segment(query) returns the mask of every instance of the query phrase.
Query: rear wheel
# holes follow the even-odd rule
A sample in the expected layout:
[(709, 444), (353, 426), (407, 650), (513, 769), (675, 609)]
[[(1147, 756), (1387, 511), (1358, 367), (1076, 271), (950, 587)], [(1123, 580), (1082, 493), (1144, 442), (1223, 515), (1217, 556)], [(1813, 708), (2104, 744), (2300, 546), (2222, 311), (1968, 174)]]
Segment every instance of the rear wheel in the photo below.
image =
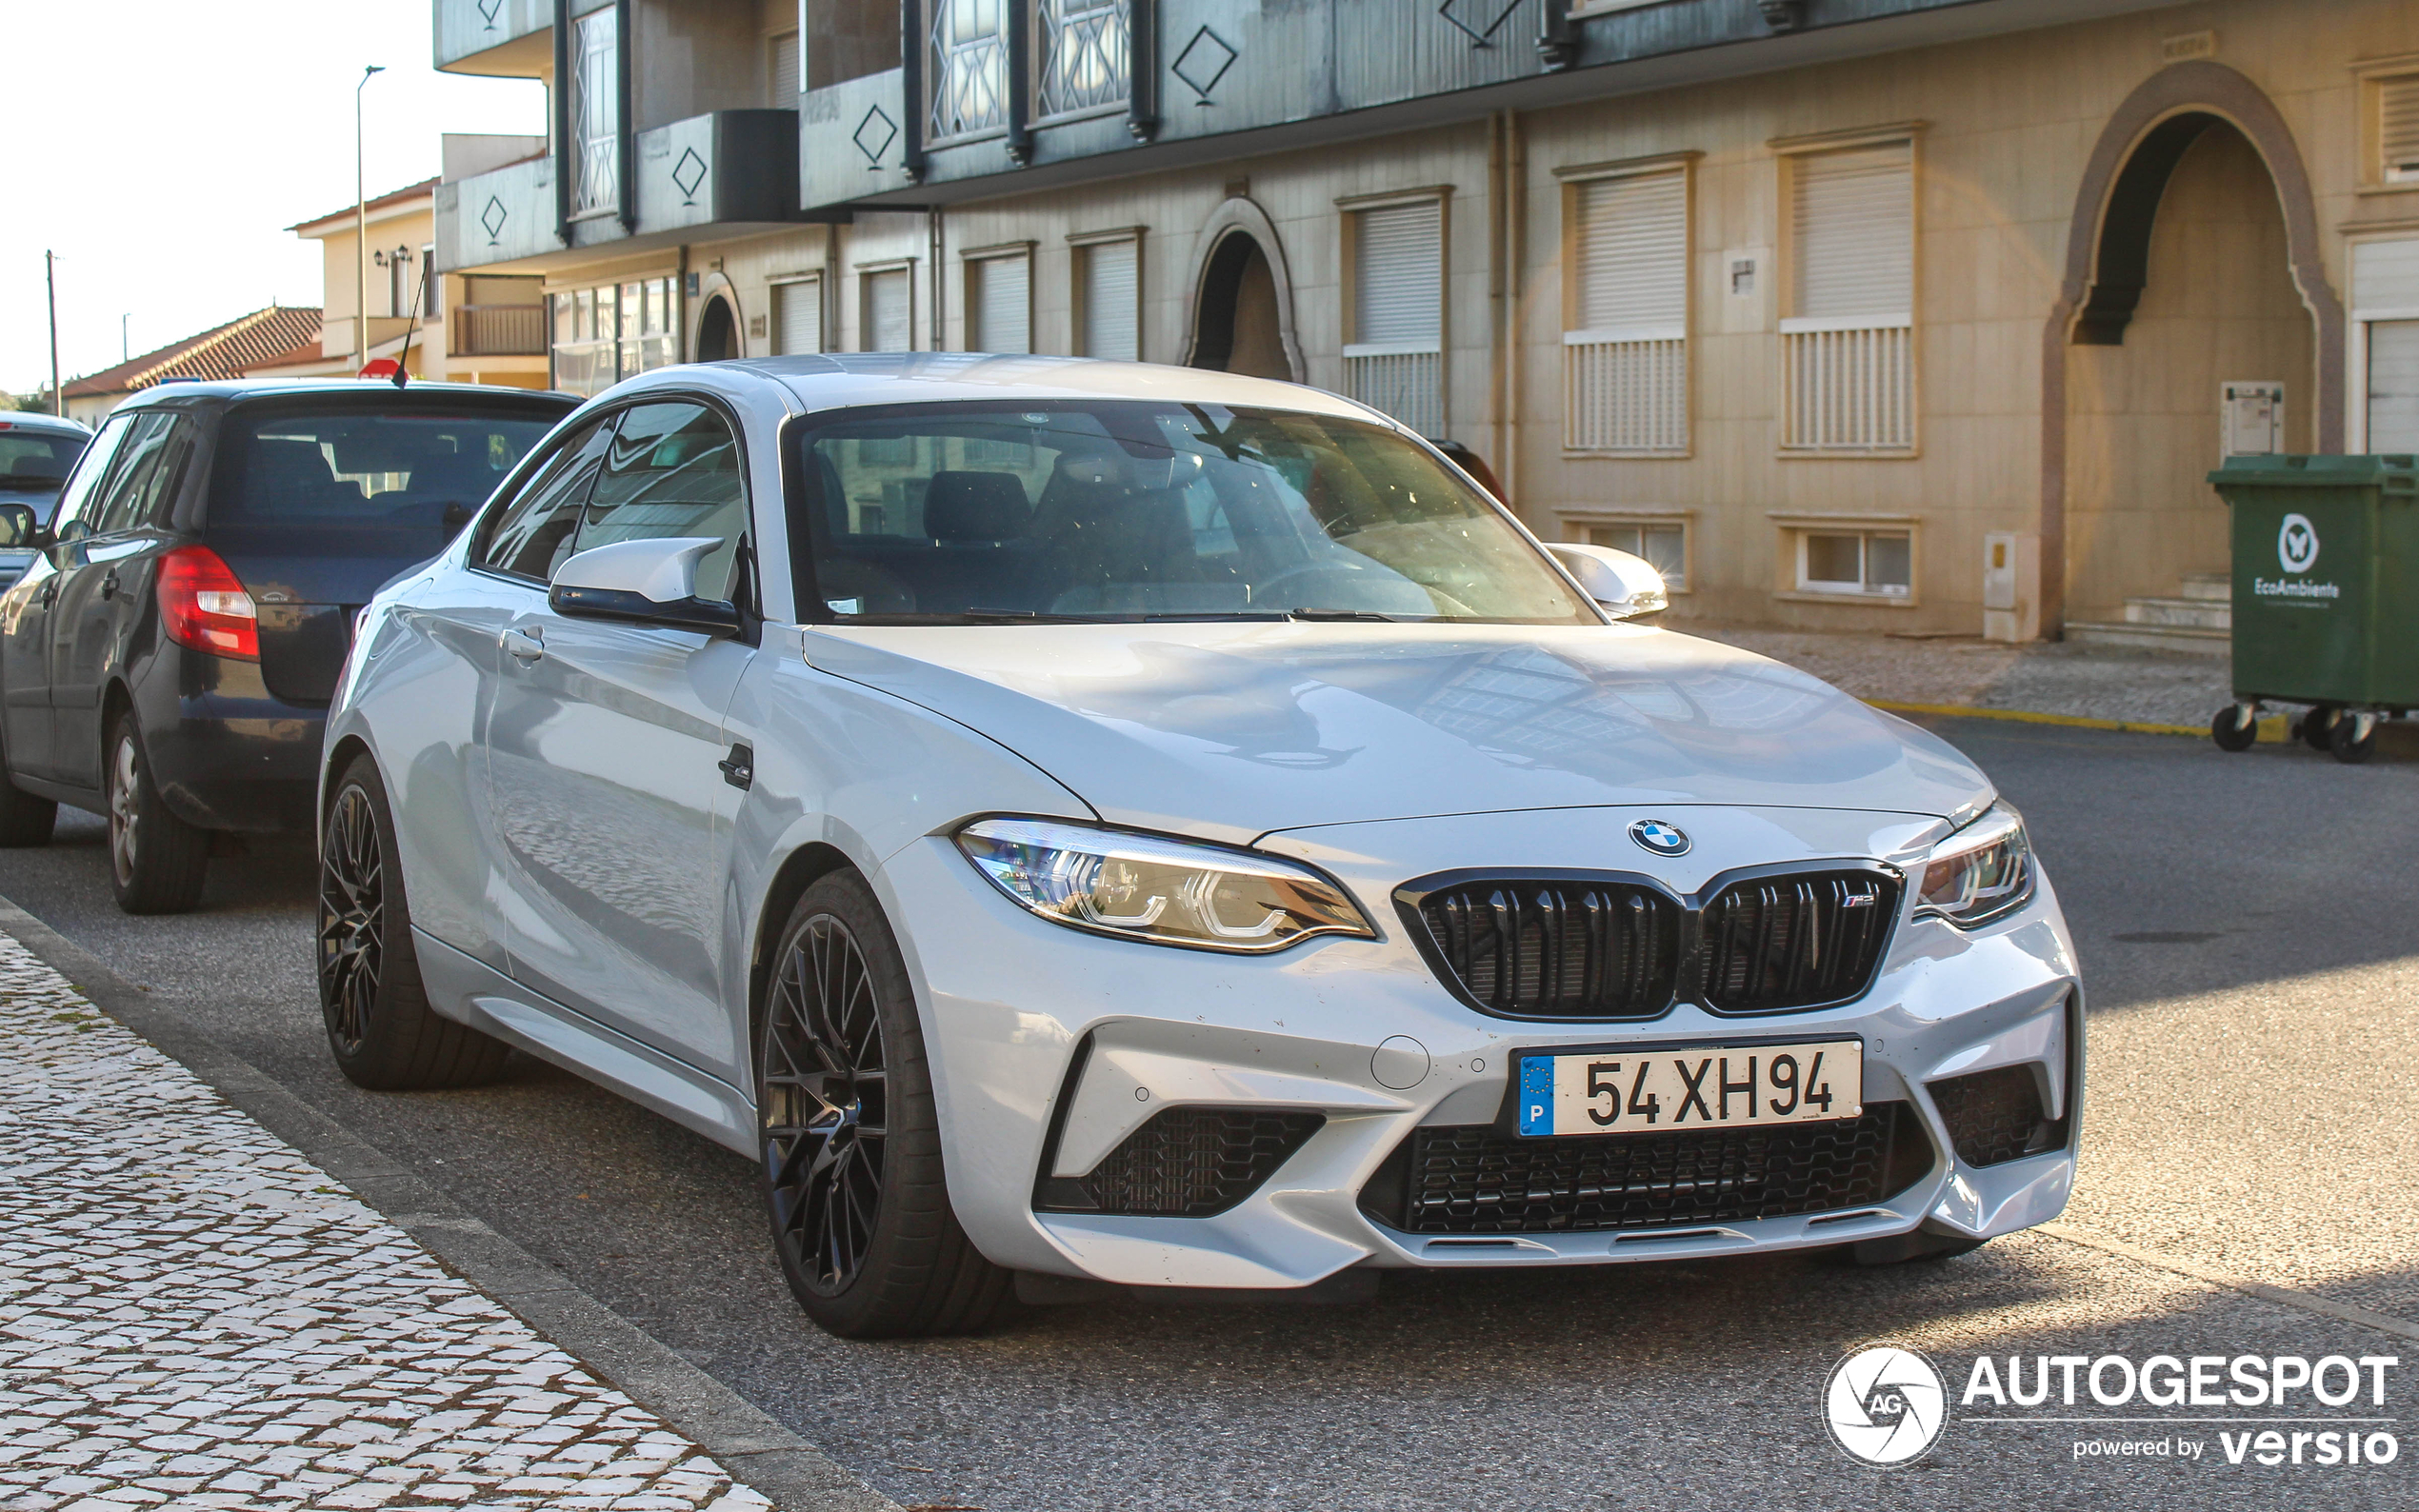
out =
[(374, 766), (366, 756), (356, 760), (339, 779), (322, 835), (317, 943), (319, 994), (331, 1052), (341, 1072), (355, 1084), (381, 1091), (466, 1086), (492, 1080), (510, 1050), (503, 1043), (432, 1010), (419, 973), (389, 805)]
[(2257, 724), (2238, 706), (2229, 706), (2216, 712), (2210, 723), (2210, 738), (2220, 749), (2229, 752), (2240, 752), (2250, 748), (2257, 737)]
[(2373, 718), (2344, 715), (2336, 721), (2329, 738), (2329, 749), (2336, 760), (2349, 765), (2366, 763), (2373, 753), (2378, 721)]
[(2309, 708), (2296, 724), (2295, 732), (2309, 748), (2322, 752), (2330, 750), (2333, 729), (2341, 719), (2341, 711), (2332, 706), (2321, 704)]
[(820, 1325), (840, 1337), (870, 1338), (967, 1332), (986, 1325), (1009, 1297), (1011, 1274), (984, 1259), (959, 1226), (949, 1202), (932, 1089), (908, 973), (879, 905), (863, 879), (844, 871), (817, 881), (799, 901), (781, 935), (759, 1034), (757, 1092), (767, 1200), (780, 1264), (802, 1308)]
[(131, 712), (120, 716), (112, 732), (105, 776), (112, 889), (121, 910), (135, 915), (176, 913), (190, 910), (199, 901), (206, 879), (211, 841), (210, 832), (188, 824), (170, 810), (153, 779), (138, 726)]
[(7, 772), (4, 750), (0, 750), (0, 848), (18, 848), (47, 845), (52, 837), (57, 808), (56, 802), (36, 797), (16, 786)]

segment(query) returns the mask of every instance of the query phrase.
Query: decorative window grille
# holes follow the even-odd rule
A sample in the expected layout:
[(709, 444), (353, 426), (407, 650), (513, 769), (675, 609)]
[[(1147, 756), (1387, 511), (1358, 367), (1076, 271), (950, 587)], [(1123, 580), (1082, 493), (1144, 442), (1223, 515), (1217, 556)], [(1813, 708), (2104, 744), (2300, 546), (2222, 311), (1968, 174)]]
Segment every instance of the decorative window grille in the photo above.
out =
[(796, 109), (801, 90), (800, 68), (801, 64), (800, 32), (793, 30), (772, 37), (769, 44), (769, 107), (776, 109)]
[(771, 289), (777, 354), (811, 354), (823, 351), (822, 288), (819, 278), (774, 285)]
[(1442, 377), (1443, 291), (1442, 203), (1433, 200), (1355, 212), (1353, 340), (1343, 348), (1349, 396), (1387, 413), (1423, 435), (1442, 435), (1445, 426)]
[(1689, 448), (1688, 330), (1689, 189), (1685, 168), (1580, 182), (1569, 187), (1567, 205), (1573, 223), (1570, 328), (1566, 330), (1565, 446), (1576, 450), (1680, 454)]
[(1788, 406), (1783, 443), (1786, 449), (1849, 453), (1908, 450), (1915, 444), (1913, 346), (1913, 144), (1904, 142), (1801, 154), (1792, 163), (1791, 315), (1781, 322)]
[(1030, 259), (1027, 253), (971, 259), (968, 268), (968, 348), (975, 351), (1004, 354), (1021, 354), (1030, 352)]
[(573, 55), (570, 84), (571, 166), (573, 170), (571, 210), (574, 217), (607, 213), (618, 209), (618, 142), (619, 132), (616, 12), (610, 7), (583, 15), (573, 23)]
[(1139, 360), (1139, 324), (1138, 241), (1120, 240), (1091, 244), (1078, 249), (1081, 307), (1081, 352), (1089, 357), (1121, 361)]
[(860, 350), (902, 352), (912, 349), (911, 314), (911, 278), (910, 269), (901, 268), (868, 272), (862, 276), (862, 303), (860, 326)]
[(2419, 183), (2419, 74), (2385, 79), (2378, 86), (2379, 115), (2380, 174), (2388, 183)]
[(1004, 128), (1008, 120), (1009, 76), (1006, 26), (1010, 0), (934, 0), (931, 37), (930, 137), (937, 142)]
[(1037, 113), (1045, 119), (1126, 104), (1130, 83), (1130, 0), (1037, 0), (1042, 44)]

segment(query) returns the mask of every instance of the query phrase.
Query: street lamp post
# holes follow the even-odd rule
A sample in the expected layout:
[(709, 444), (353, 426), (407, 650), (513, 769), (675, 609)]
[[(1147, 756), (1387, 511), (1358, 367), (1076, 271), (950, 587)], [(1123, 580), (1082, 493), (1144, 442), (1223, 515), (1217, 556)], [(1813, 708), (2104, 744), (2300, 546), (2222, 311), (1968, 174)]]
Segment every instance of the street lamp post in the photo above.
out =
[(369, 80), (377, 73), (385, 71), (383, 66), (367, 66), (356, 89), (356, 305), (353, 361), (357, 371), (367, 361), (367, 305), (366, 188), (363, 160), (363, 92)]

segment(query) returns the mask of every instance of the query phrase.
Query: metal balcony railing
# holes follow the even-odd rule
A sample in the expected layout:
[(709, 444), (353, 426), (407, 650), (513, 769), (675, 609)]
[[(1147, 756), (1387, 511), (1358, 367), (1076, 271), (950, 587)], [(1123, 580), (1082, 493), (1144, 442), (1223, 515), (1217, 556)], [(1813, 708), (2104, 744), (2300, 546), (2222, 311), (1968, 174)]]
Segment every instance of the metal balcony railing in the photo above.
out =
[(1408, 344), (1363, 344), (1346, 346), (1345, 353), (1349, 396), (1389, 415), (1424, 436), (1440, 436), (1445, 429), (1441, 352), (1433, 346)]
[(1658, 454), (1684, 454), (1689, 446), (1687, 341), (1680, 330), (1574, 330), (1565, 333), (1566, 373), (1565, 448), (1574, 450)]
[(456, 305), (448, 313), (451, 356), (480, 356), (544, 355), (547, 349), (546, 310), (542, 304)]
[(1782, 324), (1788, 400), (1784, 446), (1787, 449), (1847, 453), (1910, 450), (1916, 445), (1912, 322), (1905, 317), (1851, 317), (1832, 319), (1785, 320)]

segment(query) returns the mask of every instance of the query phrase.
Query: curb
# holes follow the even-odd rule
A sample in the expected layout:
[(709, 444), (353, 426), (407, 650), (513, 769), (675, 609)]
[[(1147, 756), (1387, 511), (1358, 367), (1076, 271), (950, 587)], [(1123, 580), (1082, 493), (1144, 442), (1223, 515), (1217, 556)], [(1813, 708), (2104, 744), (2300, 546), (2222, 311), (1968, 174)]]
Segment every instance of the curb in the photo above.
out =
[[(1863, 700), (1870, 706), (1895, 713), (1995, 720), (2114, 731), (2207, 739), (2209, 731), (2204, 727), (1966, 706), (1919, 704), (1875, 699)], [(2261, 718), (2259, 734), (2262, 740), (2281, 740), (2289, 723), (2284, 715), (2271, 715)]]
[(709, 1453), (730, 1474), (787, 1512), (904, 1512), (900, 1507), (738, 1394), (609, 1308), (408, 1169), (355, 1136), (120, 977), (97, 957), (1, 896), (0, 927), (62, 976), (93, 1005), (181, 1064), (232, 1105), (338, 1181), (459, 1276)]

